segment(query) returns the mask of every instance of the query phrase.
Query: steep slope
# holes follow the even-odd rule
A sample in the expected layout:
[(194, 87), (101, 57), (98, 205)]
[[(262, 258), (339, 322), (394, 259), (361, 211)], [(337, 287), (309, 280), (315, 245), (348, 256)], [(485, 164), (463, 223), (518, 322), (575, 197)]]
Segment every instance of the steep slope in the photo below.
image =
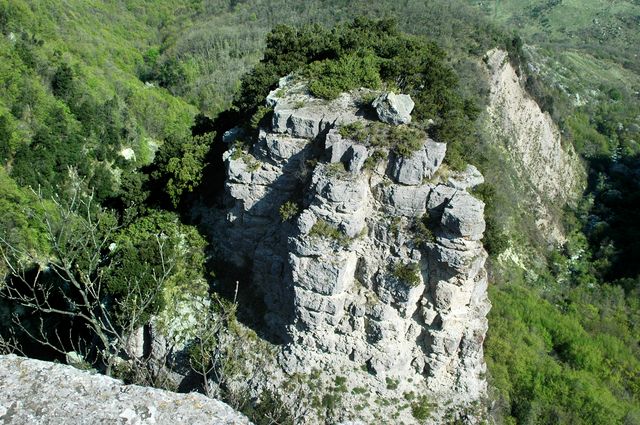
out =
[(534, 219), (541, 234), (551, 243), (562, 243), (565, 239), (560, 222), (563, 213), (562, 208), (568, 203), (575, 203), (584, 184), (584, 173), (579, 158), (570, 144), (563, 144), (559, 129), (547, 113), (543, 113), (539, 106), (527, 93), (520, 78), (510, 63), (506, 52), (495, 49), (487, 54), (487, 65), (490, 77), (490, 101), (487, 109), (489, 116), (489, 131), (493, 136), (494, 142), (513, 165), (516, 178), (524, 199), (529, 198), (532, 202)]

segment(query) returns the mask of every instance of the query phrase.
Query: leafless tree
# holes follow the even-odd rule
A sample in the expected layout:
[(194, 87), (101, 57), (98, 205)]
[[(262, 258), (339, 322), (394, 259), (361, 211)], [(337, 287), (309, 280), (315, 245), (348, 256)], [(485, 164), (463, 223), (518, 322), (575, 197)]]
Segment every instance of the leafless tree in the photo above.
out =
[[(155, 236), (160, 256), (160, 267), (153, 269), (154, 289), (142, 291), (135, 275), (127, 280), (126, 296), (110, 302), (105, 286), (104, 278), (105, 268), (118, 266), (108, 263), (105, 257), (115, 233), (119, 228), (114, 216), (97, 205), (92, 194), (85, 193), (80, 182), (76, 182), (67, 191), (66, 196), (56, 196), (45, 200), (38, 192), (39, 205), (32, 210), (42, 224), (46, 241), (50, 248), (50, 256), (46, 260), (0, 234), (0, 258), (4, 263), (9, 275), (0, 291), (1, 296), (30, 310), (38, 317), (35, 326), (26, 326), (16, 314), (13, 321), (14, 326), (41, 344), (64, 355), (71, 350), (76, 351), (91, 363), (101, 362), (107, 374), (112, 374), (114, 366), (119, 359), (128, 357), (137, 361), (128, 348), (127, 340), (140, 324), (141, 318), (148, 310), (155, 297), (160, 293), (174, 266), (172, 259), (165, 256), (165, 241), (160, 234)], [(80, 321), (88, 329), (93, 341), (84, 341), (72, 335), (70, 330), (49, 329), (43, 317), (57, 316), (76, 323)], [(126, 305), (127, 317), (120, 317), (113, 312)]]
[(15, 354), (24, 355), (19, 342), (15, 335), (14, 331), (10, 330), (9, 335), (4, 337), (0, 335), (0, 354), (4, 355), (9, 354)]
[[(235, 343), (236, 336), (229, 329), (229, 323), (234, 319), (237, 305), (235, 297), (232, 303), (226, 303), (214, 295), (211, 300), (215, 303), (208, 307), (196, 329), (189, 359), (191, 369), (202, 378), (202, 389), (208, 397), (220, 397), (220, 389), (227, 385), (231, 370), (235, 362), (238, 348)], [(238, 288), (236, 282), (236, 297)]]

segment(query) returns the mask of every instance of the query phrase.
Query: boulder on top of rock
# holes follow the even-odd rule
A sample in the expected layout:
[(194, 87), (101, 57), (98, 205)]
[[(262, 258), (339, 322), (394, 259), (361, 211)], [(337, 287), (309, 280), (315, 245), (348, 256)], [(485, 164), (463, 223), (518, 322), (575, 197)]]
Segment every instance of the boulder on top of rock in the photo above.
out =
[(444, 226), (456, 235), (474, 240), (480, 240), (485, 229), (484, 212), (484, 203), (466, 192), (457, 192), (451, 199), (444, 210), (441, 221)]
[(376, 110), (379, 120), (386, 123), (396, 125), (403, 124), (407, 124), (411, 122), (411, 113), (415, 105), (414, 102), (409, 95), (401, 94), (397, 95), (392, 92), (382, 94), (375, 99), (372, 105)]
[(432, 177), (440, 166), (444, 158), (446, 151), (446, 144), (442, 143), (438, 143), (428, 138), (423, 147), (408, 157), (398, 156), (391, 162), (390, 174), (393, 179), (400, 184), (411, 185), (417, 185), (422, 184), (423, 179)]
[(474, 166), (469, 164), (464, 171), (454, 173), (454, 174), (449, 177), (446, 184), (451, 187), (463, 190), (470, 189), (483, 183), (484, 183), (484, 178), (478, 169)]

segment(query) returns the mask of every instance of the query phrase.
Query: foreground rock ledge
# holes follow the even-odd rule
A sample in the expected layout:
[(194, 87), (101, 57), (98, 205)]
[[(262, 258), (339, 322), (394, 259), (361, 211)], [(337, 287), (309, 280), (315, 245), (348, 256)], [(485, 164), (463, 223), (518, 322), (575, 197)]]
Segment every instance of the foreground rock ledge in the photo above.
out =
[(5, 424), (143, 424), (251, 424), (246, 418), (224, 403), (195, 393), (182, 394), (151, 388), (125, 384), (121, 381), (68, 366), (9, 355), (0, 357), (0, 423)]

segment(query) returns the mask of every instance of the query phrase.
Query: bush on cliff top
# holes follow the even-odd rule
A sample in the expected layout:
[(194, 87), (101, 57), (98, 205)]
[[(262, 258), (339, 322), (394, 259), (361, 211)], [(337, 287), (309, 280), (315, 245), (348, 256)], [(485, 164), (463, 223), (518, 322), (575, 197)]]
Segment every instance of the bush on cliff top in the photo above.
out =
[(275, 27), (267, 37), (264, 59), (242, 78), (240, 90), (233, 105), (247, 117), (251, 117), (264, 102), (269, 91), (275, 88), (280, 77), (298, 71), (311, 80), (310, 91), (318, 97), (333, 99), (343, 92), (363, 86), (376, 89), (384, 84), (391, 89), (411, 95), (416, 104), (412, 116), (418, 122), (433, 119), (436, 124), (430, 128), (431, 136), (453, 145), (462, 143), (473, 134), (472, 124), (478, 113), (478, 107), (459, 93), (458, 80), (453, 70), (446, 62), (446, 53), (432, 42), (424, 38), (400, 33), (393, 19), (373, 20), (358, 17), (352, 22), (338, 25), (331, 29), (315, 25), (309, 25), (296, 28), (282, 25)]

